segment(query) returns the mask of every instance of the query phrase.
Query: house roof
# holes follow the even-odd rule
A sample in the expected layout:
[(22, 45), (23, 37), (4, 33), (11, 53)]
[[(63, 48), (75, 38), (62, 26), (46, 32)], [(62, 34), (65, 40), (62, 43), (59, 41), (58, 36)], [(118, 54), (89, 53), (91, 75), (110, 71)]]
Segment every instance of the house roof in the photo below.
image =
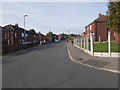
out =
[(30, 32), (34, 34), (37, 34), (34, 29), (30, 29)]
[(96, 19), (91, 23), (86, 26), (85, 27), (85, 28), (94, 23), (95, 22), (99, 23), (102, 22), (106, 22), (107, 20), (105, 15), (102, 15)]
[(9, 25), (4, 26), (3, 28), (6, 30), (11, 31), (15, 31), (13, 30), (18, 31), (24, 31), (24, 29), (19, 27), (20, 26), (17, 26), (9, 24)]
[(68, 34), (72, 37), (76, 37), (78, 35), (74, 34)]
[(85, 34), (85, 32), (81, 33), (84, 34)]
[(61, 34), (57, 34), (60, 35), (66, 35), (66, 36), (68, 35), (63, 33)]
[(41, 34), (41, 35), (45, 37), (45, 35)]
[(36, 34), (39, 35), (46, 37), (45, 36), (45, 35), (39, 32), (39, 33)]

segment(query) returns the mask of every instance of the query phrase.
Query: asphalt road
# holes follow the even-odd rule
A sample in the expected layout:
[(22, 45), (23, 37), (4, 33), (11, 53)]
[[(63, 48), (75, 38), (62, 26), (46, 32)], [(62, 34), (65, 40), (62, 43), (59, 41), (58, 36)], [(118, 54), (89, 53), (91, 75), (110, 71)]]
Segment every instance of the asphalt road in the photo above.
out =
[(62, 42), (49, 44), (42, 46), (30, 51), (13, 56), (9, 56), (5, 59), (3, 59), (3, 64), (2, 68), (3, 76), (3, 88), (117, 88), (118, 86), (118, 75), (114, 73), (103, 71), (88, 67), (72, 62), (69, 57), (68, 54), (65, 42), (64, 41)]

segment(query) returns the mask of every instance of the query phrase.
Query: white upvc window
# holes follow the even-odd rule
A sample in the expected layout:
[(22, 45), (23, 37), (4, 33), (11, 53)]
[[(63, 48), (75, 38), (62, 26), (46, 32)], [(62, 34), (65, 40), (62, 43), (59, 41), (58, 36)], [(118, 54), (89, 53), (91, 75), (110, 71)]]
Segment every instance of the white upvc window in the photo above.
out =
[(8, 45), (10, 45), (9, 39), (8, 41)]
[(26, 34), (26, 37), (28, 37), (28, 34)]
[(3, 34), (5, 35), (5, 39), (7, 39), (7, 33)]
[(15, 38), (17, 38), (17, 34), (15, 32)]
[(86, 34), (89, 35), (91, 33), (89, 32)]
[(22, 33), (22, 37), (24, 37), (24, 33)]
[(115, 37), (115, 32), (114, 35)]
[(21, 40), (18, 41), (21, 43)]
[(92, 30), (92, 25), (90, 25), (90, 30)]
[(89, 31), (89, 27), (87, 27), (87, 31)]
[(94, 32), (91, 33), (94, 35)]

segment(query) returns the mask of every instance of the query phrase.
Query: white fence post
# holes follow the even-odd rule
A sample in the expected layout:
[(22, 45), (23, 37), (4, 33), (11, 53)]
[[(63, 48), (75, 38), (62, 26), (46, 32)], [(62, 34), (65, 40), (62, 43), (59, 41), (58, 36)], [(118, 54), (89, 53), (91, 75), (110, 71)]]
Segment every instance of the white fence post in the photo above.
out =
[(93, 43), (94, 43), (93, 40), (93, 35), (94, 34), (90, 33), (90, 37), (91, 47), (91, 52), (94, 57), (94, 51), (93, 48), (94, 50)]
[(88, 36), (86, 38), (87, 47), (87, 51), (89, 51), (89, 47)]
[(75, 37), (74, 39), (74, 46), (75, 44)]
[(76, 37), (75, 39), (75, 46), (76, 44)]
[(109, 57), (111, 57), (111, 36), (110, 38), (111, 31), (108, 31), (108, 49)]
[(78, 37), (77, 39), (77, 47), (78, 45)]
[(80, 48), (80, 38), (78, 38), (78, 45)]
[(75, 46), (76, 44), (76, 37), (75, 39)]
[(79, 44), (79, 38), (77, 38), (77, 47)]
[(81, 38), (81, 49), (82, 47), (82, 36)]
[(84, 39), (84, 49), (86, 49), (85, 44), (85, 36)]
[(76, 47), (77, 45), (77, 37), (76, 39)]
[(76, 46), (77, 44), (77, 38), (75, 38), (76, 45), (75, 43)]
[(73, 37), (73, 44), (75, 44), (75, 41)]
[(77, 37), (76, 39), (76, 47), (77, 45)]

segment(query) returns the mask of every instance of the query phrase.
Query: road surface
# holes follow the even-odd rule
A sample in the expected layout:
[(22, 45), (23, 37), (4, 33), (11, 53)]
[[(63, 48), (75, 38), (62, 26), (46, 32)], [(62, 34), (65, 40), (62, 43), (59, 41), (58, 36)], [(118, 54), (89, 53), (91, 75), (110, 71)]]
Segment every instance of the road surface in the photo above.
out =
[(68, 54), (66, 46), (66, 44), (63, 40), (62, 42), (56, 43), (47, 44), (39, 47), (33, 50), (23, 53), (18, 54), (13, 56), (4, 56), (7, 58), (3, 59), (3, 88), (117, 88), (118, 86), (118, 75), (114, 73), (99, 70), (85, 66), (72, 62), (69, 57)]

